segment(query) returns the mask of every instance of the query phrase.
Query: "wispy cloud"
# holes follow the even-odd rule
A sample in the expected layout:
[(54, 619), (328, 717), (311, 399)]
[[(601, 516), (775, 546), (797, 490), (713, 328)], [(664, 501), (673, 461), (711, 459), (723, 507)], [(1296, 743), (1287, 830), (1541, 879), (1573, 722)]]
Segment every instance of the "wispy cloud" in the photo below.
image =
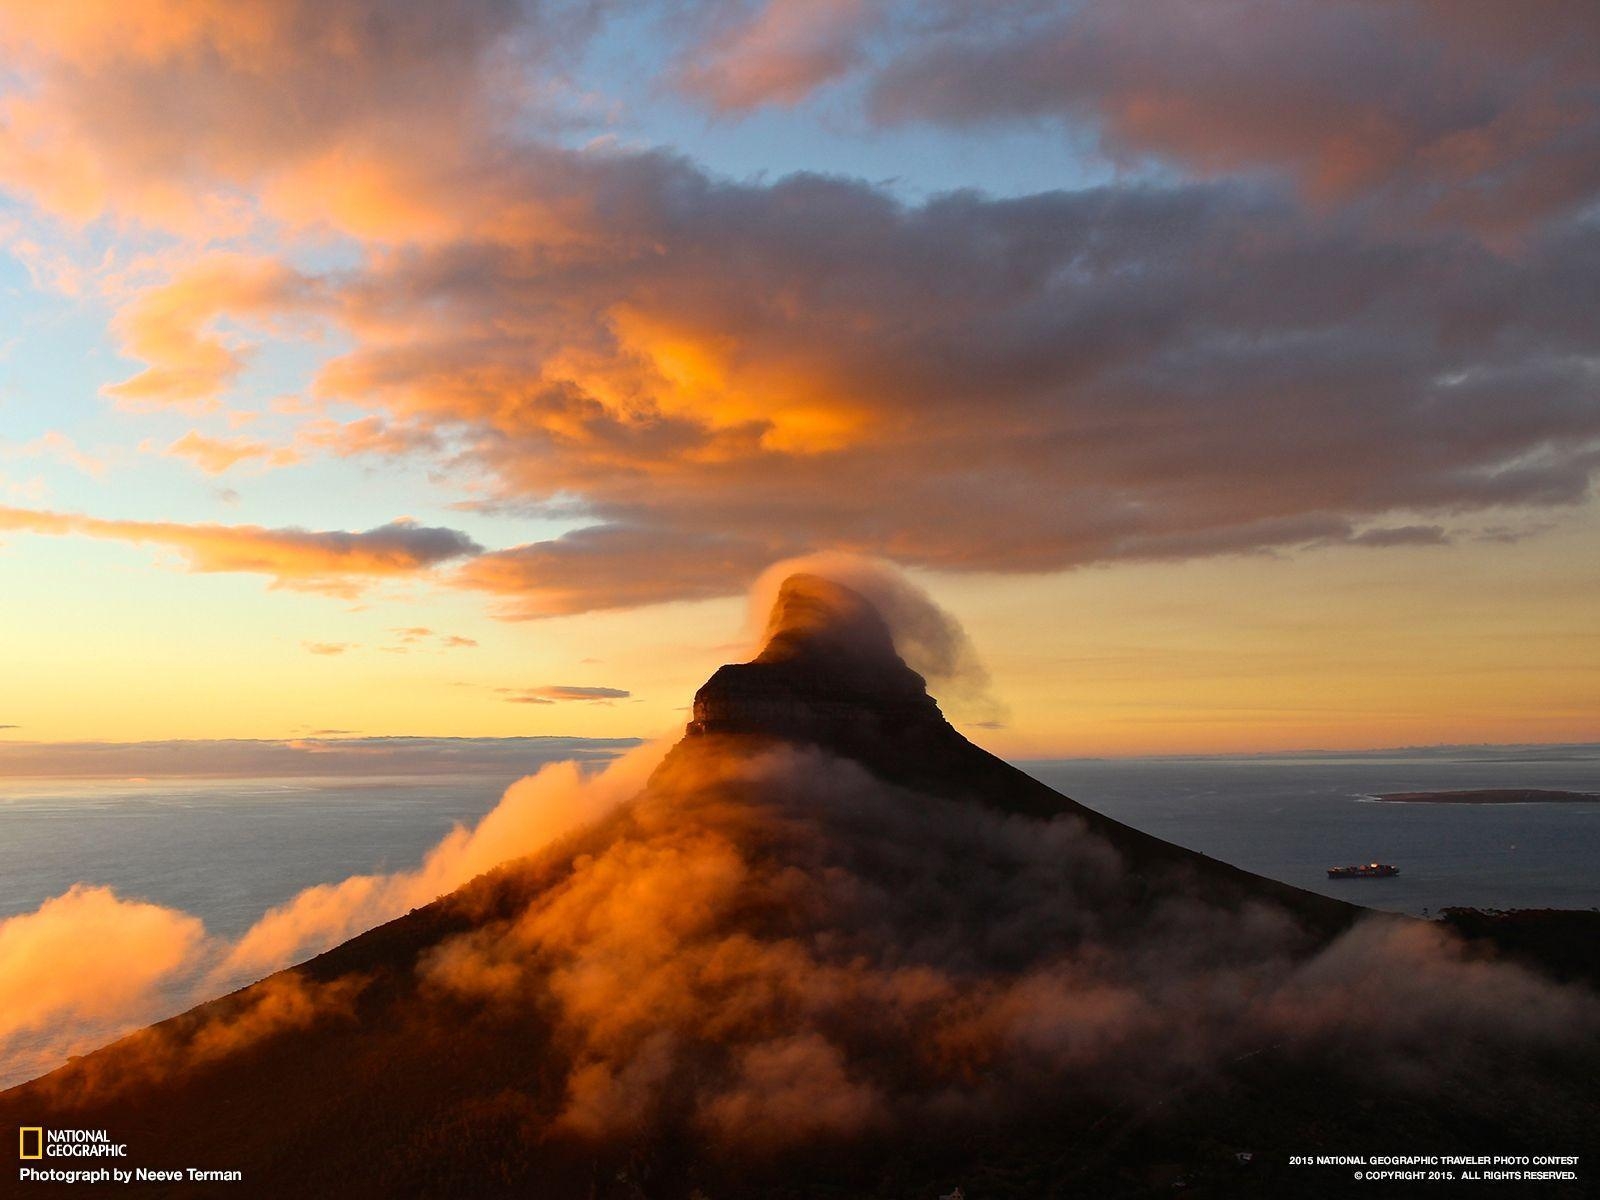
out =
[(299, 461), (300, 453), (291, 446), (275, 446), (267, 442), (246, 437), (218, 438), (207, 436), (196, 430), (191, 430), (166, 447), (166, 454), (193, 460), (203, 471), (214, 475), (221, 474), (242, 463), (254, 461), (265, 467), (287, 466)]
[(323, 656), (335, 656), (340, 655), (353, 648), (353, 644), (347, 643), (313, 642), (302, 642), (303, 647), (311, 654)]
[(257, 526), (111, 520), (43, 510), (0, 507), (0, 528), (47, 535), (77, 535), (168, 547), (180, 553), (193, 572), (241, 572), (268, 575), (276, 586), (351, 595), (377, 579), (420, 574), (448, 562), (480, 553), (482, 548), (464, 534), (450, 529), (424, 526), (403, 518), (363, 532), (315, 531), (293, 528), (270, 529)]
[(546, 705), (567, 702), (605, 702), (632, 697), (630, 691), (612, 687), (596, 686), (547, 685), (538, 687), (518, 689), (510, 688), (496, 688), (511, 703)]
[[(120, 310), (114, 322), (127, 354), (150, 364), (138, 374), (104, 389), (106, 395), (128, 407), (171, 406), (194, 410), (217, 408), (221, 392), (243, 371), (251, 348), (239, 337), (216, 328), (223, 317), (271, 320), (286, 312), (303, 311), (310, 303), (315, 284), (277, 259), (229, 254), (208, 256), (184, 268), (174, 277), (140, 292)], [(188, 454), (210, 468), (222, 455), (221, 445), (193, 433), (173, 447), (174, 452)]]
[(434, 630), (429, 627), (397, 627), (391, 630), (397, 640), (397, 644), (383, 649), (400, 652), (404, 652), (415, 647), (430, 645), (444, 649), (476, 648), (479, 644), (477, 640), (467, 636), (446, 634)]
[(0, 744), (0, 774), (10, 777), (74, 776), (108, 778), (215, 776), (259, 776), (444, 774), (457, 773), (517, 776), (543, 763), (566, 759), (603, 762), (638, 744), (636, 740), (558, 736), (497, 738), (353, 737), (346, 731), (329, 729), (296, 739), (176, 740), (136, 742), (79, 741), (75, 742), (6, 741)]
[(581, 528), (550, 540), (487, 553), (464, 565), (454, 578), (457, 585), (494, 596), (497, 615), (507, 620), (521, 620), (606, 609), (631, 608), (661, 602), (719, 597), (738, 590), (773, 560), (773, 546), (758, 539), (726, 537), (715, 534), (682, 534), (660, 529), (607, 525)]
[(1353, 544), (1376, 547), (1432, 545), (1448, 545), (1452, 539), (1442, 526), (1434, 525), (1403, 525), (1405, 526), (1373, 527), (1354, 535), (1349, 539)]
[(57, 430), (50, 430), (29, 441), (0, 448), (0, 459), (12, 460), (35, 458), (51, 459), (69, 466), (87, 476), (97, 479), (103, 478), (109, 465), (109, 457), (106, 453), (86, 451), (71, 437)]

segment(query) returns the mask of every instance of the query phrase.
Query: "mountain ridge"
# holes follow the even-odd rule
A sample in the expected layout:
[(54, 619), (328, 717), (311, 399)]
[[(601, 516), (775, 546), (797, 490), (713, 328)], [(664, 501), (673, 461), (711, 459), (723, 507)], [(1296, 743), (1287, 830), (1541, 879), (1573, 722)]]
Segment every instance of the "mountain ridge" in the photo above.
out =
[[(1037, 1196), (1075, 1187), (1108, 1196), (1152, 1194), (1173, 1162), (1199, 1195), (1339, 1194), (1344, 1182), (1289, 1172), (1286, 1153), (1370, 1144), (1376, 1135), (1451, 1148), (1497, 1138), (1547, 1151), (1600, 1114), (1586, 1064), (1563, 1030), (1592, 1027), (1584, 998), (1454, 949), (1427, 926), (1303, 892), (1160, 841), (1079, 805), (966, 741), (946, 722), (871, 601), (834, 581), (801, 576), (781, 588), (763, 650), (749, 663), (721, 667), (696, 695), (692, 722), (634, 799), (557, 842), (304, 963), (108, 1046), (0, 1096), (0, 1120), (109, 1129), (143, 1161), (245, 1171), (229, 1195), (547, 1195), (559, 1197), (934, 1196), (961, 1182), (969, 1196)], [(1458, 1039), (1492, 1040), (1500, 1028), (1513, 1040), (1465, 1066), (1453, 1063)], [(1378, 1073), (1350, 1047), (1382, 1050)]]

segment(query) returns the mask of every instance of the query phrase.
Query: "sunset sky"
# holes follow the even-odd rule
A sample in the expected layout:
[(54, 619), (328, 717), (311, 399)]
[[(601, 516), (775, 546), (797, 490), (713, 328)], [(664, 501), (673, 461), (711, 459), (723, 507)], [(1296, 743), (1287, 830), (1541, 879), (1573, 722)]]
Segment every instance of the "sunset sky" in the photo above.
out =
[(705, 675), (741, 651), (747, 587), (773, 561), (825, 550), (881, 557), (900, 565), (966, 625), (1007, 711), (965, 731), (1011, 757), (1600, 739), (1600, 84), (1600, 9), (1590, 0), (1189, 0), (1185, 4), (922, 0), (452, 0), (0, 0), (0, 741), (415, 735), (652, 736), (672, 728)]

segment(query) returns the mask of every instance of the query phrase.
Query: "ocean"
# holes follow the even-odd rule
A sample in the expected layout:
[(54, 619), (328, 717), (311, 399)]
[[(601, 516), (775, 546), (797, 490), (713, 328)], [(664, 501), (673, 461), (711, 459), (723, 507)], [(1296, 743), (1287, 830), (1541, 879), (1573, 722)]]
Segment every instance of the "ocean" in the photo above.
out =
[[(1501, 787), (1600, 791), (1600, 746), (1558, 750), (1466, 750), (1286, 758), (1062, 760), (1018, 764), (1046, 783), (1127, 824), (1262, 875), (1369, 906), (1420, 915), (1452, 905), (1498, 908), (1600, 908), (1600, 804), (1443, 805), (1382, 803), (1363, 798), (1379, 792)], [(78, 882), (109, 885), (120, 893), (199, 915), (213, 934), (232, 937), (303, 888), (356, 874), (410, 868), (456, 823), (471, 823), (492, 807), (513, 776), (499, 774), (354, 779), (0, 780), (0, 917), (26, 912)], [(1375, 860), (1401, 867), (1395, 878), (1337, 882), (1326, 879), (1327, 867)]]
[(78, 882), (110, 886), (123, 897), (147, 900), (199, 916), (212, 933), (232, 937), (244, 932), (263, 912), (307, 887), (356, 874), (410, 869), (457, 823), (471, 824), (492, 808), (515, 775), (464, 775), (424, 777), (113, 780), (0, 780), (0, 917), (26, 912)]
[[(1382, 802), (1369, 798), (1380, 793), (1505, 788), (1600, 792), (1600, 746), (1535, 749), (1478, 749), (1268, 758), (1063, 761), (1017, 764), (1042, 781), (1126, 824), (1258, 874), (1366, 906), (1415, 915), (1431, 915), (1448, 906), (1503, 908), (1600, 908), (1600, 803), (1450, 804)], [(1328, 880), (1327, 868), (1375, 861), (1399, 866), (1398, 877)]]

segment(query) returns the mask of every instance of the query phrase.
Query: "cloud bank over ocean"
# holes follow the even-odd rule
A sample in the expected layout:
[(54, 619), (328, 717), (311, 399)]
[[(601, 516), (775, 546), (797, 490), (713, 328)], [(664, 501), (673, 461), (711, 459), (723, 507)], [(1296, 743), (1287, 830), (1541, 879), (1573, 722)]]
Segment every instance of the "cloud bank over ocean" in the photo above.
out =
[[(583, 757), (558, 760), (511, 785), (494, 808), (470, 829), (458, 825), (413, 868), (385, 874), (363, 874), (308, 888), (267, 912), (236, 940), (214, 936), (191, 914), (117, 894), (108, 888), (83, 882), (29, 912), (0, 920), (0, 1055), (8, 1064), (0, 1087), (37, 1075), (75, 1054), (310, 956), (432, 900), (508, 859), (527, 854), (594, 819), (639, 788), (662, 749), (634, 741), (625, 747), (589, 748), (586, 770)], [(462, 769), (437, 739), (414, 739), (420, 743), (384, 760), (382, 773), (405, 769), (414, 756), (436, 774)], [(528, 765), (529, 744), (548, 755), (557, 739), (503, 739), (516, 745), (493, 745), (494, 757), (471, 759), (478, 768)], [(230, 746), (218, 761), (258, 764), (263, 758), (244, 759)], [(291, 1011), (308, 1016), (315, 1010), (296, 1003)]]
[(0, 772), (12, 779), (51, 777), (112, 778), (436, 775), (522, 773), (532, 765), (560, 760), (603, 763), (639, 745), (639, 739), (547, 736), (489, 738), (375, 737), (312, 734), (296, 739), (232, 739), (125, 742), (34, 742), (14, 735), (0, 741)]

